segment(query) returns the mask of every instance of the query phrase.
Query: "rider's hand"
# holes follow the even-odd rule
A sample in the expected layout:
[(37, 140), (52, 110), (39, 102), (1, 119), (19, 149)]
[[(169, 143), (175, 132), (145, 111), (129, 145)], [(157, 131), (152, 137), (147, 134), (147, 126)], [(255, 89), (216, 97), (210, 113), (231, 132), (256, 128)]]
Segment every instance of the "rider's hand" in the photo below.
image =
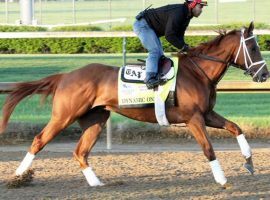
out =
[(190, 48), (188, 44), (184, 44), (182, 48), (182, 50), (181, 48), (179, 52), (181, 53), (188, 52), (188, 51)]

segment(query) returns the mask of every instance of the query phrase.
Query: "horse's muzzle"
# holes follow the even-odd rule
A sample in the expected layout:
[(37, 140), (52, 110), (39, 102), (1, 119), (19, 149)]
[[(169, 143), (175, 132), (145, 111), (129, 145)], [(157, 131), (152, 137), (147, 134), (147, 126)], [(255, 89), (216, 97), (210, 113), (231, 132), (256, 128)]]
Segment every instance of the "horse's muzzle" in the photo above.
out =
[(262, 76), (262, 82), (265, 82), (270, 76), (269, 70), (267, 73), (263, 73)]
[(267, 71), (263, 73), (259, 76), (254, 77), (253, 81), (258, 82), (264, 82), (270, 77), (270, 73)]

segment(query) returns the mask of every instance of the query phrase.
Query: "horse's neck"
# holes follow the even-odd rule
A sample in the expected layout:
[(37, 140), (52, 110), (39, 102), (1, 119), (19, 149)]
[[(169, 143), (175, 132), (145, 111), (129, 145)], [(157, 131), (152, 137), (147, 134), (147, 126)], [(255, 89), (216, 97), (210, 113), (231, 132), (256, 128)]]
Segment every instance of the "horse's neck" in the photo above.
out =
[[(218, 82), (223, 76), (226, 71), (228, 64), (222, 63), (223, 62), (213, 61), (208, 60), (202, 62), (201, 66), (205, 73), (212, 82), (217, 84)], [(231, 58), (233, 49), (233, 45), (226, 46), (222, 44), (220, 48), (215, 50), (215, 51), (212, 50), (211, 52), (206, 54), (206, 55), (226, 62), (227, 63), (229, 63)]]

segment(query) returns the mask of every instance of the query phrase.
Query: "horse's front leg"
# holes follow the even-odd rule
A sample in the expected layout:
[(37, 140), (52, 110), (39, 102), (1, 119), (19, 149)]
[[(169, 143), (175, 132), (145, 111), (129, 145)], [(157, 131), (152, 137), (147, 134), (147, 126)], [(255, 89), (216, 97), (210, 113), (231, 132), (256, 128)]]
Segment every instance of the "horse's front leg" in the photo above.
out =
[(217, 183), (219, 183), (224, 186), (226, 184), (227, 180), (224, 175), (224, 173), (220, 165), (218, 160), (216, 158), (212, 145), (209, 140), (207, 136), (207, 133), (203, 116), (199, 113), (195, 113), (192, 117), (187, 124), (189, 128), (193, 134), (196, 140), (202, 148), (205, 156), (206, 156), (210, 163), (211, 168), (215, 179)]
[(207, 126), (215, 128), (223, 129), (227, 130), (235, 136), (236, 136), (237, 140), (241, 150), (242, 154), (245, 158), (246, 160), (246, 164), (245, 162), (244, 166), (252, 175), (254, 173), (254, 169), (252, 160), (252, 156), (251, 149), (248, 143), (243, 134), (241, 129), (234, 123), (226, 119), (215, 112), (214, 111), (210, 111), (205, 117), (205, 122)]
[(101, 131), (110, 115), (110, 112), (99, 108), (95, 108), (87, 112), (84, 116), (83, 116), (78, 119), (79, 124), (83, 130), (83, 134), (80, 139), (77, 145), (76, 149), (73, 154), (74, 154), (75, 159), (79, 162), (82, 169), (82, 171), (87, 181), (90, 186), (101, 186), (105, 185), (101, 182), (92, 169), (93, 168), (89, 166), (87, 159), (89, 154), (91, 150), (95, 144), (101, 132)]

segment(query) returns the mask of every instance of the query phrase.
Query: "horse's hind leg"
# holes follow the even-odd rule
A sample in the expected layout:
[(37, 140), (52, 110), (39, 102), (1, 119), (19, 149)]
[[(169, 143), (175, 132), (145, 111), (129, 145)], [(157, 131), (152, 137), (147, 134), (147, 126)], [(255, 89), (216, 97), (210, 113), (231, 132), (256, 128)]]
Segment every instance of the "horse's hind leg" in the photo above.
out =
[[(52, 116), (50, 121), (44, 129), (34, 139), (29, 151), (19, 167), (16, 171), (16, 175), (21, 175), (30, 167), (33, 160), (36, 154), (49, 142), (58, 134), (65, 128), (85, 113), (90, 109), (92, 104), (95, 99), (95, 95), (92, 95), (87, 92), (90, 90), (85, 90), (85, 87), (81, 87), (85, 80), (81, 82), (79, 81), (74, 83), (74, 82), (70, 80), (75, 80), (80, 79), (79, 74), (75, 73), (71, 73), (66, 75), (57, 86), (53, 99)], [(95, 94), (95, 88), (91, 88), (91, 91)]]
[(41, 132), (37, 135), (35, 137), (29, 150), (27, 154), (16, 171), (16, 175), (18, 176), (23, 174), (27, 169), (29, 169), (36, 154), (43, 149), (45, 145), (51, 141), (58, 133), (72, 123), (72, 121), (70, 120), (64, 120), (52, 118), (51, 120)]
[(101, 131), (110, 115), (110, 112), (105, 110), (100, 107), (98, 107), (91, 110), (87, 113), (81, 117), (80, 117), (78, 121), (84, 132), (80, 139), (74, 152), (74, 156), (77, 161), (79, 162), (82, 169), (83, 174), (85, 175), (86, 179), (90, 186), (100, 186), (104, 184), (100, 182), (100, 181), (96, 176), (92, 169), (89, 165), (87, 159), (89, 154), (91, 150), (95, 144)]
[(205, 116), (206, 120), (206, 125), (210, 127), (218, 128), (227, 130), (236, 137), (241, 150), (242, 155), (245, 157), (246, 161), (246, 162), (244, 165), (245, 168), (252, 174), (254, 173), (254, 169), (252, 159), (252, 154), (251, 149), (241, 129), (234, 123), (228, 120), (221, 116), (217, 113), (213, 111), (211, 111)]
[(202, 148), (205, 155), (208, 159), (210, 161), (210, 165), (215, 179), (217, 183), (220, 183), (221, 185), (225, 185), (227, 181), (227, 180), (224, 175), (224, 173), (217, 159), (216, 158), (213, 148), (207, 136), (207, 133), (203, 116), (199, 113), (195, 113), (187, 124), (189, 128), (193, 134), (196, 140)]
[(53, 102), (52, 114), (50, 122), (46, 126), (34, 139), (28, 153), (27, 154), (16, 171), (16, 175), (21, 175), (28, 169), (29, 169), (36, 154), (43, 149), (45, 145), (51, 141), (57, 135), (64, 129), (72, 123), (73, 123), (78, 116), (82, 115), (82, 113), (86, 111), (89, 106), (85, 103), (78, 102), (78, 99), (83, 99), (78, 97), (73, 99), (77, 99), (76, 102), (71, 102), (68, 97), (70, 96), (70, 92), (63, 90), (56, 93), (54, 97)]

